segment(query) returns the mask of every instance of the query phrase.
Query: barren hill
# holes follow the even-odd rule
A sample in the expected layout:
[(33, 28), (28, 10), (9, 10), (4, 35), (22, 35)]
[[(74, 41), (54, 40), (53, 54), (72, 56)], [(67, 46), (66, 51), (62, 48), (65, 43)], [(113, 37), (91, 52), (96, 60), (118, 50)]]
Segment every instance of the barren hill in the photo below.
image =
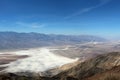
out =
[[(78, 64), (74, 66), (69, 69), (62, 72), (54, 76), (48, 77), (43, 76), (39, 76), (39, 73), (36, 77), (35, 75), (31, 76), (20, 75), (11, 73), (1, 74), (0, 79), (3, 80), (8, 80), (6, 79), (11, 80), (96, 80), (95, 77), (95, 76), (100, 75), (102, 76), (98, 77), (99, 78), (105, 76), (102, 74), (106, 74), (108, 72), (112, 72), (116, 73), (117, 71), (119, 74), (120, 58), (120, 53), (118, 52), (110, 52), (112, 53), (104, 54), (100, 55), (92, 59), (86, 61), (82, 63), (76, 63)], [(117, 76), (119, 75), (118, 73)]]

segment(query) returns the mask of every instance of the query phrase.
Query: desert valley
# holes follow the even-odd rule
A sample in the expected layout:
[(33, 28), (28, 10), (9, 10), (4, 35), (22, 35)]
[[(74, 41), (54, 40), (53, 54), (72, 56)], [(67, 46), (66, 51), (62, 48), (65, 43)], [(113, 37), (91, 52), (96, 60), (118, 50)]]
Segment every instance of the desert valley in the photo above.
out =
[(56, 45), (36, 47), (30, 48), (26, 46), (26, 48), (22, 49), (20, 48), (19, 50), (18, 48), (14, 49), (7, 49), (1, 50), (0, 55), (0, 79), (3, 80), (47, 80), (97, 80), (93, 77), (101, 74), (105, 74), (115, 68), (119, 66), (120, 66), (120, 57), (119, 59), (120, 53), (120, 42), (109, 41), (104, 39), (106, 41), (97, 41), (91, 40), (94, 38), (90, 38), (92, 39), (89, 41), (77, 43), (72, 42), (72, 44), (66, 43), (65, 45), (65, 43), (61, 45)]
[(120, 80), (120, 0), (0, 0), (0, 80)]

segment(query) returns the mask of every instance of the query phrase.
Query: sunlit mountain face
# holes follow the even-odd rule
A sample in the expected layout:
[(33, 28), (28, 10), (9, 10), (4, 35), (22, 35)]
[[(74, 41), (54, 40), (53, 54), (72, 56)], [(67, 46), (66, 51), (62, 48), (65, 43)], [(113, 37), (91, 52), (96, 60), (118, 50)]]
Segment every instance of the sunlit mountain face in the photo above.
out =
[(120, 80), (120, 30), (119, 24), (120, 18), (120, 10), (119, 0), (0, 0), (0, 80), (99, 80)]

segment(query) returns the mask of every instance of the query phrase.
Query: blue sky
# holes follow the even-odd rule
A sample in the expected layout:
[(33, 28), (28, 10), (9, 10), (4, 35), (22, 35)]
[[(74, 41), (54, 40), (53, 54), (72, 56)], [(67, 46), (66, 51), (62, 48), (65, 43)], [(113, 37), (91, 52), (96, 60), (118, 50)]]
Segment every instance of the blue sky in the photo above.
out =
[(120, 0), (0, 0), (0, 31), (7, 31), (26, 32), (35, 32), (51, 34), (70, 34), (79, 35), (81, 34), (96, 35), (108, 37), (120, 37), (120, 4), (119, 6)]

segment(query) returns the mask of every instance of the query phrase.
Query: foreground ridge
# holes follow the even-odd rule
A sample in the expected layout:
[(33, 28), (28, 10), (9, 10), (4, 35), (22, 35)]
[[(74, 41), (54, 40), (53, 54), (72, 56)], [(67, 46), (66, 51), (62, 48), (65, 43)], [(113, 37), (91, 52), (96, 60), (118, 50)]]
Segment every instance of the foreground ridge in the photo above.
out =
[[(92, 59), (86, 61), (82, 63), (80, 63), (75, 66), (73, 66), (73, 67), (58, 74), (54, 76), (49, 77), (41, 76), (38, 74), (33, 74), (33, 76), (20, 75), (12, 73), (4, 73), (0, 75), (0, 80), (96, 80), (96, 77), (97, 76), (98, 76), (97, 78), (102, 78), (102, 77), (106, 78), (105, 77), (108, 73), (108, 75), (112, 75), (114, 78), (114, 76), (118, 78), (119, 79), (114, 79), (115, 80), (119, 80), (120, 67), (120, 52), (110, 52), (112, 53), (104, 54), (100, 55)], [(100, 79), (101, 80), (107, 80), (105, 79)], [(114, 80), (112, 79), (107, 79), (108, 80)], [(26, 74), (30, 74), (28, 73), (26, 72)], [(109, 77), (113, 78), (111, 76)], [(109, 73), (110, 72), (112, 73)]]

